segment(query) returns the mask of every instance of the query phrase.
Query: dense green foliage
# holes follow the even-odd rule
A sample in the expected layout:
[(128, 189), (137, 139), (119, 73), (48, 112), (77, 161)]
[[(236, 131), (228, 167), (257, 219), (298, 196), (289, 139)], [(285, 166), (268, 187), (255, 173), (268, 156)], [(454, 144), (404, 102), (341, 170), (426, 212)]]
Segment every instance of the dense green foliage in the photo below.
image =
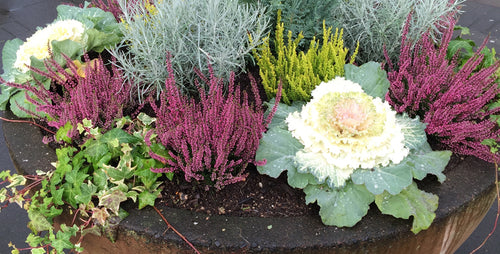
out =
[[(10, 175), (6, 170), (0, 176), (3, 180), (11, 182), (10, 186), (1, 190), (0, 195), (0, 203), (17, 203), (22, 207), (27, 210), (30, 221), (29, 226), (32, 232), (27, 238), (27, 242), (33, 249), (33, 253), (45, 253), (45, 247), (49, 246), (59, 253), (63, 253), (63, 249), (71, 249), (82, 250), (78, 243), (70, 243), (70, 238), (78, 233), (82, 235), (89, 233), (104, 234), (113, 240), (114, 235), (113, 226), (123, 219), (128, 213), (119, 207), (122, 202), (129, 199), (139, 203), (139, 209), (153, 205), (161, 190), (157, 187), (162, 183), (157, 179), (162, 175), (151, 172), (150, 168), (162, 166), (162, 164), (148, 156), (151, 149), (158, 153), (165, 154), (164, 148), (156, 143), (149, 147), (144, 144), (144, 136), (149, 130), (153, 119), (143, 114), (133, 123), (128, 117), (117, 120), (115, 128), (104, 133), (101, 129), (91, 128), (92, 123), (85, 121), (83, 125), (79, 125), (78, 129), (89, 138), (79, 149), (70, 146), (61, 148), (56, 150), (57, 157), (56, 170), (49, 172), (41, 172), (40, 176), (35, 176), (36, 183), (40, 184), (40, 189), (35, 190), (31, 197), (25, 196), (34, 185), (25, 185), (25, 177), (16, 174)], [(56, 229), (53, 224), (54, 218), (61, 214), (66, 204), (85, 222), (71, 225), (62, 224), (60, 230)], [(57, 135), (64, 136), (65, 131), (62, 127)], [(16, 186), (26, 186), (24, 190), (17, 190)], [(132, 133), (125, 132), (133, 126)], [(173, 174), (167, 174), (170, 178)]]
[[(328, 30), (323, 22), (323, 31), (322, 44), (313, 37), (306, 52), (298, 50), (298, 46), (303, 38), (302, 32), (298, 34), (297, 38), (293, 39), (292, 31), (288, 31), (287, 40), (286, 45), (284, 38), (284, 23), (280, 22), (280, 11), (278, 11), (278, 21), (275, 34), (274, 47), (271, 48), (269, 36), (258, 50), (254, 50), (254, 55), (260, 68), (259, 72), (262, 79), (262, 83), (267, 96), (271, 98), (275, 97), (280, 81), (283, 87), (282, 94), (282, 101), (288, 105), (293, 101), (308, 101), (312, 90), (323, 81), (327, 81), (337, 76), (343, 76), (348, 49), (344, 47), (342, 36), (343, 31), (337, 29), (333, 35), (331, 26)], [(352, 63), (357, 53), (357, 50), (352, 54), (350, 62)]]
[[(337, 7), (339, 0), (325, 0), (321, 1), (313, 0), (288, 0), (284, 1), (276, 0), (262, 0), (261, 3), (267, 7), (272, 17), (273, 24), (276, 25), (279, 23), (277, 14), (278, 10), (281, 10), (281, 22), (283, 22), (284, 30), (287, 31), (292, 31), (292, 36), (297, 39), (301, 32), (304, 38), (300, 41), (298, 45), (300, 49), (305, 49), (314, 38), (320, 37), (323, 32), (323, 21), (327, 27), (338, 27), (338, 23), (332, 13), (333, 9)], [(271, 38), (274, 38), (274, 30), (271, 35)]]

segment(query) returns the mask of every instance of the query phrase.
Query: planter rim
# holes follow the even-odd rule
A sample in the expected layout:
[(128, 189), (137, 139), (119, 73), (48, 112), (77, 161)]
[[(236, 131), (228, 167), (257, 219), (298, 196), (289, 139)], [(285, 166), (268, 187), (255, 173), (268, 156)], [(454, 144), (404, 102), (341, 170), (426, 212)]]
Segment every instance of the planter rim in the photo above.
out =
[[(439, 183), (435, 177), (429, 176), (418, 184), (421, 189), (439, 196), (439, 204), (434, 221), (430, 228), (415, 235), (410, 231), (412, 219), (398, 219), (381, 213), (372, 207), (359, 223), (349, 229), (323, 225), (319, 216), (281, 217), (264, 218), (256, 217), (239, 217), (223, 215), (210, 215), (167, 207), (161, 202), (157, 202), (157, 206), (171, 225), (179, 231), (193, 244), (198, 248), (210, 251), (215, 250), (277, 251), (281, 252), (338, 250), (342, 253), (349, 253), (361, 246), (367, 250), (375, 250), (369, 243), (378, 242), (385, 249), (399, 239), (417, 238), (436, 227), (446, 225), (448, 217), (455, 213), (467, 210), (468, 204), (475, 202), (486, 196), (481, 202), (486, 210), (474, 216), (480, 216), (478, 224), (493, 202), (494, 186), (494, 165), (474, 157), (460, 157), (455, 165), (448, 165), (445, 173), (447, 178), (443, 185)], [(36, 169), (49, 170), (53, 167), (49, 163), (56, 161), (55, 151), (42, 143), (42, 136), (38, 127), (24, 123), (3, 122), (2, 127), (11, 158), (18, 172), (31, 175)], [(137, 204), (126, 202), (123, 207), (129, 212), (129, 216), (119, 223), (118, 230), (124, 235), (134, 235), (146, 238), (148, 242), (178, 246), (183, 249), (187, 249), (183, 241), (172, 230), (168, 230), (156, 212), (150, 206), (138, 211)], [(14, 119), (14, 115), (8, 111), (0, 112), (5, 118)], [(467, 236), (457, 246), (449, 247), (457, 249)]]

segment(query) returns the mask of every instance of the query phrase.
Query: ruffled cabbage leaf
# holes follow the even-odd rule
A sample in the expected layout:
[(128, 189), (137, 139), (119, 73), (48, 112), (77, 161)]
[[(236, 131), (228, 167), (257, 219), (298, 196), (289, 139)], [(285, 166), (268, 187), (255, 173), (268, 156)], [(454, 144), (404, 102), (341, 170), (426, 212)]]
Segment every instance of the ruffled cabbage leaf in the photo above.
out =
[(390, 83), (387, 77), (387, 73), (381, 68), (381, 64), (376, 62), (371, 61), (360, 66), (359, 67), (352, 64), (348, 64), (344, 65), (345, 78), (361, 85), (365, 93), (373, 97), (377, 97), (384, 100), (385, 96), (389, 89)]
[(320, 206), (320, 214), (322, 221), (325, 225), (332, 225), (342, 227), (346, 226), (349, 227), (353, 226), (363, 218), (366, 215), (370, 205), (374, 201), (375, 196), (367, 190), (364, 185), (357, 185), (349, 181), (342, 189), (333, 189), (326, 185), (309, 185), (304, 189), (307, 204), (315, 202)]
[(409, 219), (410, 216), (413, 216), (412, 232), (416, 234), (422, 230), (427, 229), (431, 224), (435, 216), (435, 211), (438, 206), (438, 196), (419, 190), (415, 182), (413, 183), (400, 193), (396, 195), (392, 195), (387, 192), (376, 196), (375, 202), (380, 211), (384, 214), (388, 214), (398, 218)]

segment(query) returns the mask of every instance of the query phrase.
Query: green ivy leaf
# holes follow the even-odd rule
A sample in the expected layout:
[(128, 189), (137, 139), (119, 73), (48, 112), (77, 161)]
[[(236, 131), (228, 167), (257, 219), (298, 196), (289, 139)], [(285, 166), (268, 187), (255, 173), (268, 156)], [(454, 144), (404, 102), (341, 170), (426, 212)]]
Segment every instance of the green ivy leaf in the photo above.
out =
[(138, 176), (140, 181), (144, 184), (145, 188), (149, 190), (156, 182), (157, 180), (161, 175), (162, 174), (151, 172), (151, 168), (155, 166), (156, 162), (156, 160), (152, 159), (136, 159), (137, 164), (137, 168), (134, 173), (134, 175)]
[(263, 136), (260, 141), (259, 147), (256, 154), (256, 160), (259, 161), (267, 160), (266, 164), (262, 166), (257, 166), (258, 171), (262, 174), (268, 175), (272, 177), (277, 178), (282, 172), (296, 167), (294, 159), (296, 152), (303, 148), (303, 146), (299, 141), (295, 139), (289, 131), (279, 128), (271, 128)]
[(367, 94), (373, 97), (378, 97), (384, 100), (385, 96), (388, 91), (390, 84), (385, 71), (381, 68), (381, 64), (376, 62), (368, 62), (358, 67), (352, 64), (344, 64), (345, 78), (359, 84)]
[(88, 161), (94, 165), (98, 165), (100, 160), (109, 153), (108, 145), (106, 143), (93, 139), (88, 139), (82, 147), (82, 151), (81, 151)]
[(64, 191), (65, 190), (61, 188), (56, 190), (54, 186), (51, 186), (51, 194), (53, 199), (53, 203), (56, 205), (64, 205), (63, 197)]
[[(31, 249), (31, 254), (44, 254), (46, 253), (45, 249), (40, 247), (41, 248), (37, 248)], [(15, 253), (14, 251), (11, 253)]]
[(47, 219), (39, 210), (33, 209), (28, 209), (28, 216), (30, 220), (29, 224), (28, 222), (28, 227), (35, 233), (46, 231), (53, 228), (52, 224), (47, 220)]
[[(172, 159), (171, 158), (171, 157), (168, 150), (162, 145), (157, 143), (151, 143), (153, 144), (149, 147), (151, 150), (151, 151), (160, 156), (168, 160)], [(157, 161), (155, 168), (156, 167), (163, 167), (164, 165)], [(147, 149), (144, 153), (144, 154), (148, 154)]]
[(156, 121), (156, 118), (150, 116), (142, 112), (136, 117), (141, 121), (141, 122), (147, 126), (151, 125), (152, 123)]
[(80, 195), (80, 189), (73, 186), (73, 184), (67, 182), (62, 185), (62, 189), (64, 190), (63, 195), (63, 199), (70, 204), (73, 208), (77, 208), (78, 207), (77, 202), (75, 198), (79, 193)]
[(101, 168), (100, 168), (93, 172), (93, 183), (97, 186), (98, 190), (103, 190), (107, 189), (108, 182), (108, 178), (105, 171)]
[(121, 156), (119, 161), (117, 167), (113, 167), (108, 165), (103, 166), (105, 169), (108, 175), (112, 180), (113, 182), (126, 180), (132, 177), (134, 173), (136, 167), (132, 166), (133, 158), (131, 154), (131, 150), (130, 146), (126, 143), (122, 145), (122, 149), (123, 155)]
[(102, 206), (109, 209), (114, 213), (118, 215), (120, 203), (126, 200), (127, 198), (123, 191), (121, 191), (117, 189), (115, 189), (115, 190), (108, 194), (101, 196), (99, 200), (99, 206)]
[(157, 190), (154, 192), (144, 191), (140, 193), (138, 197), (139, 201), (138, 209), (141, 209), (149, 205), (150, 206), (154, 206), (156, 200), (161, 190)]
[(44, 243), (45, 239), (45, 237), (41, 237), (32, 233), (30, 233), (25, 241), (32, 247), (38, 246), (43, 244), (41, 243)]
[(58, 168), (60, 167), (64, 167), (69, 164), (73, 155), (77, 150), (77, 148), (73, 147), (66, 147), (62, 148), (56, 149), (56, 153), (58, 160), (56, 169), (59, 170), (60, 170), (65, 173), (71, 170), (62, 170)]
[(75, 196), (75, 200), (79, 203), (83, 204), (87, 204), (91, 202), (92, 196), (94, 196), (96, 194), (97, 190), (97, 186), (92, 183), (90, 181), (86, 184), (84, 184), (80, 186), (81, 193)]
[(474, 54), (474, 48), (475, 44), (473, 40), (459, 38), (455, 38), (449, 42), (447, 52), (447, 58), (451, 59), (456, 53), (462, 50), (464, 50), (463, 55), (468, 57), (466, 58), (468, 58)]
[[(115, 128), (108, 131), (101, 136), (97, 139), (89, 139), (82, 147), (82, 152), (87, 159), (88, 159), (90, 163), (96, 164), (107, 154), (111, 152), (110, 145), (117, 140), (119, 144), (126, 143), (136, 143), (142, 141), (139, 138), (129, 134), (121, 129)], [(119, 147), (115, 148), (119, 150)]]
[(470, 33), (470, 29), (467, 27), (462, 26), (458, 25), (455, 25), (454, 30), (457, 31), (459, 30), (460, 31), (460, 35), (469, 35)]
[(346, 226), (349, 227), (353, 226), (363, 218), (366, 215), (370, 205), (374, 200), (374, 195), (368, 191), (364, 185), (358, 185), (354, 184), (349, 180), (342, 189), (332, 189), (326, 185), (310, 185), (305, 188), (304, 191), (306, 195), (306, 204), (317, 202), (320, 207), (320, 215), (322, 220), (325, 225), (332, 225), (342, 227)]
[(427, 229), (431, 224), (435, 217), (435, 213), (434, 213), (438, 206), (438, 196), (419, 190), (416, 184), (414, 182), (400, 193), (396, 195), (392, 195), (386, 192), (375, 197), (375, 202), (382, 213), (391, 215), (397, 218), (409, 219), (410, 215), (414, 217), (411, 231), (416, 234), (422, 230)]
[(73, 170), (67, 173), (65, 177), (65, 179), (68, 183), (72, 183), (75, 187), (80, 187), (87, 178), (89, 175), (74, 169)]
[(4, 170), (6, 171), (1, 171), (0, 174), (0, 180), (1, 178), (4, 182), (7, 178), (11, 177), (10, 170)]
[(61, 228), (57, 233), (55, 239), (52, 239), (51, 246), (55, 249), (56, 249), (57, 253), (64, 253), (64, 249), (73, 249), (75, 245), (71, 243), (70, 239), (72, 236), (76, 236), (76, 234), (79, 229), (76, 225), (73, 225), (73, 227), (69, 227), (65, 224), (61, 224)]
[(63, 141), (69, 144), (71, 143), (71, 139), (68, 135), (68, 132), (72, 130), (73, 128), (70, 121), (68, 121), (63, 127), (59, 128), (57, 132), (56, 133), (56, 141)]

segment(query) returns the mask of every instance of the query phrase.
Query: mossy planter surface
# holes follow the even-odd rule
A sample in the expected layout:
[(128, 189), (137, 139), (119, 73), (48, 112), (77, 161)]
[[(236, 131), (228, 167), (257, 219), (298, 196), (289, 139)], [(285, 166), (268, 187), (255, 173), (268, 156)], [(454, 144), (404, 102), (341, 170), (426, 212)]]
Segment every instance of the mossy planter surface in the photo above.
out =
[[(397, 219), (391, 216), (383, 215), (376, 209), (371, 209), (361, 222), (351, 228), (340, 228), (323, 225), (319, 216), (261, 218), (255, 217), (240, 217), (209, 215), (166, 207), (159, 201), (157, 205), (168, 222), (180, 232), (203, 253), (238, 252), (256, 252), (301, 253), (305, 252), (334, 253), (453, 253), (471, 234), (486, 214), (495, 199), (495, 166), (474, 157), (465, 157), (448, 166), (446, 172), (447, 179), (442, 185), (432, 176), (418, 184), (423, 190), (439, 195), (439, 204), (434, 222), (429, 229), (415, 235), (410, 231), (412, 220)], [(192, 252), (182, 239), (170, 230), (151, 206), (138, 211), (136, 203), (125, 203), (124, 208), (131, 214), (118, 225), (116, 243), (111, 243), (107, 238), (90, 235), (85, 236), (83, 245), (87, 253), (186, 253)], [(46, 170), (52, 167), (50, 163), (56, 160), (55, 152), (41, 142), (42, 136), (37, 127), (24, 123), (3, 122), (3, 130), (13, 163), (21, 173), (30, 174), (39, 169)], [(3, 112), (6, 118), (13, 119), (11, 112)]]

